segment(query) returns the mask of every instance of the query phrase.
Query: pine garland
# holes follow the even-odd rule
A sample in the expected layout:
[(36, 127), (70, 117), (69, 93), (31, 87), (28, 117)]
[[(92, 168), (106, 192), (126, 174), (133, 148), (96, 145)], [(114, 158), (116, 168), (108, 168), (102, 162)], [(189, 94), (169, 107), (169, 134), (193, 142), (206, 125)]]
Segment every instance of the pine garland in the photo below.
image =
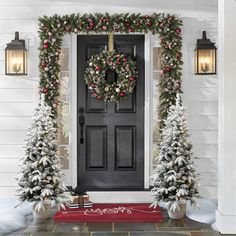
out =
[(162, 71), (161, 80), (159, 81), (160, 93), (159, 115), (161, 122), (161, 128), (163, 125), (163, 120), (166, 118), (169, 107), (173, 104), (175, 104), (176, 94), (181, 93), (181, 75), (182, 55), (181, 51), (182, 43), (181, 31), (182, 21), (177, 16), (162, 13), (162, 14), (143, 15), (139, 14), (128, 14), (130, 13), (110, 15), (108, 13), (104, 14), (96, 13), (98, 14), (83, 14), (85, 15), (75, 14), (61, 16), (57, 15), (49, 17), (45, 16), (39, 19), (39, 34), (41, 42), (39, 48), (40, 52), (39, 56), (40, 60), (39, 68), (40, 72), (40, 86), (39, 84), (40, 93), (44, 93), (46, 96), (46, 101), (52, 108), (55, 115), (59, 101), (58, 101), (60, 81), (59, 75), (60, 71), (59, 59), (61, 48), (63, 35), (67, 33), (107, 33), (112, 32), (127, 33), (131, 33), (135, 32), (144, 33), (152, 32), (154, 34), (159, 34), (162, 50), (161, 67)]

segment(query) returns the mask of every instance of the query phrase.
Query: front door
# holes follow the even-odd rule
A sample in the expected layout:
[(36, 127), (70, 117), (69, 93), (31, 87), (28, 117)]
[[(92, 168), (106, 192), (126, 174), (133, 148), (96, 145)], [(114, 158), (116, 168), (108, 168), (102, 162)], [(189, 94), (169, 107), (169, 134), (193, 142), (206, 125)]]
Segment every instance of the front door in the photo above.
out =
[[(144, 190), (144, 83), (144, 35), (115, 35), (114, 40), (114, 46), (116, 51), (127, 54), (137, 61), (138, 76), (136, 90), (125, 100), (119, 103), (107, 103), (92, 97), (84, 81), (84, 74), (87, 60), (93, 55), (101, 52), (107, 48), (108, 39), (108, 35), (79, 35), (77, 38), (78, 71), (77, 92), (77, 115), (78, 119), (77, 134), (78, 150), (77, 185), (79, 189), (94, 191), (99, 190)], [(82, 114), (84, 117), (83, 133), (82, 128), (79, 124), (79, 116), (81, 120)], [(84, 142), (80, 143), (82, 137)]]

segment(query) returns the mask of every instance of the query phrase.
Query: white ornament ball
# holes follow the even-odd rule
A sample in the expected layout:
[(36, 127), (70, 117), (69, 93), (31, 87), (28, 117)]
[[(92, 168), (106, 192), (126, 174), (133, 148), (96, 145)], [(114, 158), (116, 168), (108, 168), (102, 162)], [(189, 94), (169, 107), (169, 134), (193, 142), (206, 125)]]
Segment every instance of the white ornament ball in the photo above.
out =
[(89, 66), (92, 66), (94, 64), (91, 62), (90, 61)]
[(47, 67), (44, 68), (45, 71), (49, 71), (49, 68)]
[(61, 26), (61, 24), (58, 24), (57, 27), (60, 28)]
[(109, 91), (109, 87), (105, 87), (104, 91), (105, 90), (107, 93)]
[(78, 29), (74, 29), (74, 32), (77, 33), (78, 33)]
[(50, 32), (47, 33), (49, 34), (47, 35), (52, 36), (52, 33)]
[(67, 24), (67, 21), (64, 21), (64, 25)]
[(111, 99), (114, 99), (116, 97), (113, 95), (112, 94)]
[(120, 92), (120, 88), (116, 88), (115, 90), (118, 94)]
[(44, 42), (45, 44), (49, 42), (48, 39), (45, 39)]

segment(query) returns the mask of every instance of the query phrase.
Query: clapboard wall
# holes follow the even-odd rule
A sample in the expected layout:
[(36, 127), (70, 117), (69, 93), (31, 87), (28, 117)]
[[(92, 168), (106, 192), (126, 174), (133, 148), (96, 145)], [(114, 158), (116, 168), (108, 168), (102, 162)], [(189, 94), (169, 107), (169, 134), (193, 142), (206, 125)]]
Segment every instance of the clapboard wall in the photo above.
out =
[(193, 67), (194, 57), (193, 52), (195, 48), (196, 39), (202, 37), (202, 31), (207, 30), (207, 37), (217, 44), (217, 21), (213, 19), (200, 19), (184, 18), (183, 44), (184, 65), (183, 70), (183, 96), (184, 104), (187, 109), (187, 118), (189, 125), (191, 137), (194, 149), (194, 155), (198, 158), (196, 162), (201, 178), (201, 187), (203, 195), (208, 197), (217, 198), (217, 188), (218, 182), (217, 178), (218, 170), (218, 101), (218, 75), (212, 75), (208, 76), (204, 75), (194, 75)]
[[(13, 4), (11, 5), (0, 5), (0, 196), (5, 195), (11, 195), (15, 194), (16, 184), (14, 177), (19, 169), (19, 161), (23, 154), (23, 146), (25, 142), (26, 132), (34, 107), (37, 102), (38, 60), (38, 53), (37, 49), (39, 44), (37, 32), (38, 28), (38, 23), (37, 18), (43, 15), (62, 14), (80, 12), (109, 12), (111, 13), (127, 11), (127, 8), (114, 8), (104, 7), (92, 6), (88, 7), (75, 5), (71, 6), (67, 5), (60, 6), (54, 5), (36, 5), (24, 4), (24, 6)], [(206, 30), (209, 36), (217, 41), (216, 37), (217, 33), (216, 22), (215, 18), (212, 18), (212, 14), (208, 17), (207, 13), (199, 13), (202, 18), (196, 18), (197, 12), (193, 18), (191, 13), (177, 11), (184, 20), (183, 41), (183, 52), (185, 64), (183, 70), (183, 79), (184, 101), (187, 108), (188, 118), (195, 154), (198, 157), (197, 164), (198, 169), (202, 176), (201, 184), (203, 196), (213, 198), (217, 198), (217, 99), (217, 76), (206, 77), (193, 75), (193, 50), (197, 38), (201, 37), (201, 31)], [(19, 31), (21, 38), (25, 38), (29, 51), (29, 75), (24, 77), (12, 77), (4, 75), (4, 50), (6, 43), (13, 39), (15, 31)], [(129, 12), (138, 12), (151, 13), (154, 9), (136, 9), (130, 8)]]

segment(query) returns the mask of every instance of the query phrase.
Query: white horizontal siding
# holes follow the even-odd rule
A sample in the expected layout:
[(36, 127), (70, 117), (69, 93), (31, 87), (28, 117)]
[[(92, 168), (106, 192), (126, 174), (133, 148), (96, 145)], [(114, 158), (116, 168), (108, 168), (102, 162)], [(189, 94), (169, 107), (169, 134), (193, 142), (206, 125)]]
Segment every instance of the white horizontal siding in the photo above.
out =
[(187, 119), (189, 124), (189, 128), (192, 130), (217, 130), (218, 128), (218, 116), (216, 115), (211, 116), (201, 115), (190, 115), (192, 116), (188, 116)]
[(25, 144), (26, 134), (28, 132), (24, 131), (0, 131), (0, 144), (3, 145), (23, 145)]
[(16, 193), (17, 187), (13, 186), (15, 187), (10, 186), (4, 187), (6, 186), (2, 187), (4, 186), (0, 186), (0, 196), (3, 197), (11, 197), (16, 195)]
[(190, 132), (193, 144), (217, 144), (218, 142), (218, 131), (216, 130), (199, 130), (193, 129), (195, 130), (190, 130)]
[(209, 158), (200, 158), (196, 160), (195, 159), (195, 163), (197, 167), (199, 173), (216, 173), (218, 168), (218, 160), (216, 157), (215, 159)]
[(218, 102), (216, 101), (185, 101), (185, 105), (187, 110), (187, 114), (192, 115), (196, 115), (196, 116), (200, 115), (211, 116), (213, 115), (218, 116)]
[(15, 177), (17, 176), (17, 173), (13, 173), (15, 172), (11, 173), (0, 173), (0, 186), (3, 187), (16, 187), (17, 185), (17, 181)]
[(20, 168), (20, 164), (19, 159), (0, 159), (0, 173), (16, 173), (18, 172)]
[(218, 99), (218, 88), (214, 87), (197, 88), (193, 87), (187, 87), (189, 88), (185, 89), (185, 97), (187, 97), (189, 98), (188, 101), (217, 101)]
[(207, 185), (210, 186), (217, 187), (218, 183), (218, 175), (217, 173), (201, 172), (200, 183), (201, 186)]
[(9, 20), (7, 21), (8, 23), (6, 27), (6, 20), (2, 20), (4, 19), (0, 20), (0, 34), (2, 33), (6, 34), (7, 33), (14, 33), (15, 31), (24, 32), (22, 33), (32, 32), (36, 34), (37, 34), (38, 20), (36, 19), (30, 19), (24, 20), (26, 19), (19, 19)]
[(200, 191), (201, 197), (208, 199), (208, 198), (211, 199), (217, 199), (218, 191), (218, 190), (217, 186), (207, 185), (203, 185), (200, 187)]
[(194, 144), (193, 148), (195, 156), (197, 157), (212, 158), (217, 158), (218, 156), (218, 145), (216, 144), (209, 144), (203, 143), (201, 144)]
[(15, 117), (16, 115), (19, 117), (25, 116), (26, 117), (32, 116), (33, 112), (35, 108), (35, 104), (33, 103), (21, 103), (19, 102), (15, 103), (11, 102), (11, 103), (6, 102), (4, 103), (0, 103), (0, 117)]
[(0, 131), (4, 131), (8, 130), (13, 131), (18, 131), (25, 130), (30, 127), (29, 126), (29, 125), (32, 118), (30, 117), (0, 117)]
[(28, 80), (25, 78), (23, 78), (15, 76), (5, 76), (0, 78), (0, 89), (20, 89), (18, 88), (25, 89), (33, 89), (34, 87), (34, 83), (33, 85), (32, 81)]
[(2, 145), (1, 143), (0, 148), (0, 159), (6, 159), (4, 160), (11, 159), (18, 159), (18, 160), (23, 157), (24, 153), (24, 145), (12, 145), (14, 144), (8, 145)]
[(14, 89), (9, 88), (7, 89), (0, 89), (0, 103), (5, 102), (20, 103), (27, 102), (31, 103), (34, 102), (34, 92), (36, 92), (32, 89), (18, 89), (12, 88)]
[(218, 80), (215, 75), (194, 75), (193, 77), (193, 74), (187, 74), (185, 75), (189, 78), (185, 81), (184, 80), (183, 88), (218, 88)]
[(194, 155), (198, 158), (195, 162), (197, 170), (200, 173), (201, 195), (208, 198), (217, 198), (217, 190), (218, 182), (217, 178), (218, 172), (218, 75), (194, 75), (194, 50), (196, 42), (196, 39), (201, 38), (202, 30), (206, 30), (209, 38), (217, 41), (217, 21), (212, 20), (206, 21), (200, 21), (188, 18), (184, 20), (183, 47), (184, 64), (183, 71), (183, 102), (186, 107), (187, 119), (189, 127), (189, 131), (193, 146)]

